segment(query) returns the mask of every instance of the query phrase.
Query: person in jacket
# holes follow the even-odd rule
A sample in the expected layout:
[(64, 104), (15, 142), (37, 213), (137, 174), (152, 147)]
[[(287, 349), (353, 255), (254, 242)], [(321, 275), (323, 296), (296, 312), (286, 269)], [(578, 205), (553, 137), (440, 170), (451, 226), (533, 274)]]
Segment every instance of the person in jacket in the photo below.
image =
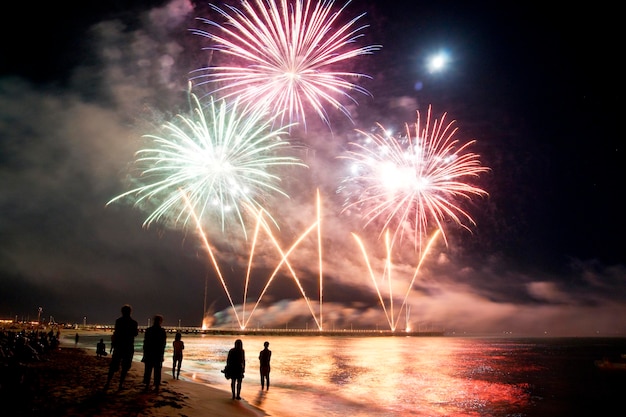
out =
[(164, 355), (167, 337), (165, 329), (161, 327), (163, 320), (162, 315), (154, 315), (152, 327), (146, 328), (143, 345), (143, 356), (142, 361), (144, 364), (144, 373), (143, 382), (145, 385), (145, 390), (149, 390), (152, 374), (154, 374), (154, 389), (157, 393), (160, 387), (162, 366), (164, 359)]

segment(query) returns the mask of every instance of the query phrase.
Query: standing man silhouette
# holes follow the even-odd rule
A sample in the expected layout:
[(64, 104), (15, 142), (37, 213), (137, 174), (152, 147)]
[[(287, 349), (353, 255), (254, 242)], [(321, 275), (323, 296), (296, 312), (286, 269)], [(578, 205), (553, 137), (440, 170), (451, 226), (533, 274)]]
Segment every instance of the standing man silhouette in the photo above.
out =
[(154, 388), (157, 393), (160, 388), (162, 368), (167, 337), (165, 329), (161, 327), (163, 320), (163, 316), (159, 315), (155, 315), (153, 319), (153, 325), (145, 331), (143, 346), (143, 355), (142, 362), (144, 362), (144, 374), (143, 381), (145, 385), (145, 390), (149, 390), (151, 376), (154, 372)]
[(270, 372), (270, 368), (271, 352), (268, 348), (270, 342), (266, 341), (264, 343), (264, 349), (260, 352), (259, 356), (260, 364), (260, 371), (261, 383), (262, 391), (265, 386), (267, 390), (269, 390), (270, 382), (270, 378), (269, 376)]
[(114, 373), (118, 370), (121, 363), (121, 370), (118, 390), (121, 390), (126, 376), (131, 366), (134, 353), (134, 340), (138, 333), (138, 322), (131, 317), (132, 307), (127, 304), (121, 307), (122, 316), (117, 319), (115, 323), (114, 332), (111, 338), (111, 345), (113, 352), (108, 373), (107, 381), (105, 385), (105, 390), (108, 389)]

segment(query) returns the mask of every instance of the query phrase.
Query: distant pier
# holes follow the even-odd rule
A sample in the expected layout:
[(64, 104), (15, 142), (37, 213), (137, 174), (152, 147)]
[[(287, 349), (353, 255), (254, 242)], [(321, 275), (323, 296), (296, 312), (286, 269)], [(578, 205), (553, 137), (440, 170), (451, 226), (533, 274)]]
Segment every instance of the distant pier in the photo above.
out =
[[(343, 329), (321, 330), (313, 328), (254, 328), (250, 329), (226, 328), (210, 328), (204, 329), (198, 326), (163, 326), (167, 333), (199, 334), (206, 335), (245, 336), (247, 335), (256, 336), (339, 336), (368, 337), (388, 337), (392, 336), (407, 337), (438, 337), (445, 336), (445, 330), (422, 330), (412, 331), (400, 330), (392, 331), (388, 329), (384, 330), (374, 329)], [(76, 331), (76, 330), (101, 333), (113, 332), (114, 324), (70, 324), (50, 323), (46, 324), (35, 322), (19, 322), (12, 320), (0, 320), (0, 329), (17, 330), (35, 330), (46, 331), (53, 329)], [(149, 326), (140, 324), (139, 331), (143, 333)]]
[[(184, 334), (226, 335), (229, 336), (311, 336), (344, 336), (367, 337), (388, 337), (392, 336), (405, 337), (440, 337), (446, 333), (442, 330), (419, 331), (389, 330), (356, 330), (352, 329), (338, 330), (297, 329), (253, 329), (215, 328), (203, 329), (199, 327), (188, 327), (164, 326), (165, 330), (170, 333), (180, 332)], [(148, 326), (140, 326), (140, 331), (144, 331)]]

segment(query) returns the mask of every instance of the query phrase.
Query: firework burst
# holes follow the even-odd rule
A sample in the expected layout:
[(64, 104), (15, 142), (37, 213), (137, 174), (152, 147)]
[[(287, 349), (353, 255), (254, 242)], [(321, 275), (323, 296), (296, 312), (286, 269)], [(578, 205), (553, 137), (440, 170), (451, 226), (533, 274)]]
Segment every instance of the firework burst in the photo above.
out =
[(279, 154), (292, 146), (281, 138), (288, 127), (272, 130), (270, 126), (274, 119), (261, 110), (240, 111), (237, 102), (229, 106), (223, 99), (217, 103), (211, 99), (206, 112), (202, 110), (196, 96), (192, 95), (195, 107), (191, 117), (178, 115), (174, 122), (168, 122), (162, 126), (163, 135), (144, 135), (150, 146), (136, 152), (136, 164), (139, 175), (133, 178), (136, 187), (112, 199), (107, 205), (124, 198), (133, 198), (134, 204), (150, 212), (144, 223), (145, 227), (156, 221), (167, 223), (188, 222), (192, 217), (218, 219), (223, 231), (230, 222), (240, 223), (246, 234), (245, 215), (259, 211), (270, 212), (266, 204), (268, 196), (275, 193), (287, 196), (278, 186), (280, 178), (273, 170), (283, 166), (305, 166), (296, 158)]
[(347, 61), (361, 55), (371, 54), (380, 48), (379, 44), (361, 47), (355, 45), (366, 26), (358, 24), (364, 13), (342, 24), (341, 16), (350, 1), (340, 8), (335, 8), (333, 0), (314, 1), (310, 0), (242, 0), (242, 10), (229, 6), (224, 9), (214, 6), (210, 6), (225, 20), (223, 24), (206, 19), (199, 19), (210, 26), (210, 30), (192, 30), (197, 34), (207, 37), (213, 42), (207, 49), (228, 56), (232, 65), (212, 66), (195, 71), (203, 73), (192, 78), (198, 85), (211, 84), (211, 94), (218, 94), (224, 98), (237, 97), (247, 104), (283, 113), (290, 123), (298, 122), (306, 126), (306, 111), (311, 108), (326, 124), (330, 125), (325, 106), (338, 109), (350, 119), (350, 113), (339, 99), (344, 98), (356, 104), (352, 91), (368, 95), (367, 90), (352, 82), (368, 75), (336, 70)]
[(449, 219), (469, 230), (468, 224), (474, 225), (473, 217), (458, 204), (458, 200), (487, 195), (486, 191), (469, 182), (489, 169), (481, 165), (478, 154), (466, 151), (475, 141), (462, 144), (454, 138), (457, 129), (453, 122), (445, 124), (446, 113), (439, 119), (431, 119), (431, 110), (429, 107), (425, 122), (418, 111), (413, 135), (408, 124), (405, 135), (393, 136), (387, 134), (382, 126), (378, 125), (382, 133), (367, 133), (358, 131), (365, 139), (360, 143), (350, 142), (351, 149), (340, 157), (353, 161), (352, 174), (343, 180), (339, 191), (346, 194), (346, 199), (343, 210), (356, 210), (365, 220), (365, 227), (378, 220), (382, 221), (381, 235), (384, 230), (394, 230), (392, 242), (410, 232), (416, 245), (420, 249), (429, 231), (429, 227), (440, 230), (445, 242), (444, 220)]

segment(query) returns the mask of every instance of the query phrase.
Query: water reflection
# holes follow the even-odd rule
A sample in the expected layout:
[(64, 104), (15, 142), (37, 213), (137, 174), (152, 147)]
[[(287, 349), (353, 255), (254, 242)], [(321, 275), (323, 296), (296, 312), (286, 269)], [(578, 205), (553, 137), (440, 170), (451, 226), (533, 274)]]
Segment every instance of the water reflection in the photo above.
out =
[[(585, 415), (590, 406), (597, 408), (617, 402), (605, 393), (626, 389), (624, 379), (616, 382), (594, 372), (593, 360), (603, 356), (607, 345), (605, 341), (595, 344), (593, 340), (480, 339), (439, 337), (367, 337), (283, 336), (279, 337), (243, 336), (247, 360), (247, 369), (242, 391), (243, 398), (267, 411), (270, 415), (307, 417), (334, 416), (368, 417), (373, 416), (401, 417), (416, 416), (506, 416)], [(220, 371), (234, 339), (228, 336), (183, 335), (185, 353), (180, 377), (223, 389), (228, 396), (229, 384)], [(258, 356), (265, 340), (269, 340), (272, 347), (272, 386), (268, 392), (261, 391)], [(168, 376), (171, 371), (171, 337), (168, 343), (164, 371)], [(625, 342), (612, 347), (617, 352), (626, 348)]]
[[(527, 386), (500, 380), (510, 374), (511, 363), (506, 357), (465, 340), (444, 338), (366, 337), (277, 337), (272, 339), (272, 389), (264, 395), (260, 390), (260, 379), (258, 375), (258, 352), (262, 349), (264, 337), (246, 336), (243, 340), (248, 362), (243, 391), (252, 402), (276, 414), (290, 416), (296, 408), (299, 416), (367, 416), (374, 415), (403, 416), (483, 415), (525, 407), (529, 399)], [(192, 379), (227, 389), (227, 383), (219, 372), (223, 365), (227, 349), (232, 343), (229, 337), (205, 337), (194, 336), (185, 338), (186, 348), (183, 370), (195, 371)], [(505, 375), (501, 370), (504, 366), (508, 369)]]

